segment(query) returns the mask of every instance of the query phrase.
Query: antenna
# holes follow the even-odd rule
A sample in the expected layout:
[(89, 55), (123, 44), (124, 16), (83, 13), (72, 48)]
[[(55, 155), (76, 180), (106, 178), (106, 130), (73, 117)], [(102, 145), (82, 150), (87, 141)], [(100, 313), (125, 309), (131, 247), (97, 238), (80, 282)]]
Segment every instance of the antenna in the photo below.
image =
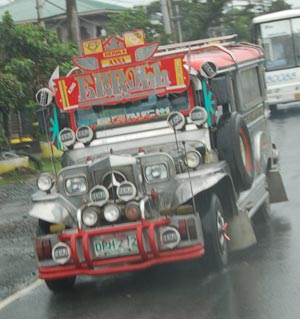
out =
[(51, 155), (51, 160), (52, 168), (56, 178), (57, 178), (57, 172), (54, 159), (54, 152), (52, 142), (50, 140), (50, 133), (49, 128), (47, 124), (44, 110), (47, 110), (47, 108), (42, 107), (43, 122), (45, 129), (46, 132), (47, 144), (50, 145)]
[[(188, 175), (190, 184), (190, 188), (192, 197), (192, 201), (195, 214), (196, 212), (196, 207), (194, 195), (193, 190), (191, 178), (190, 174), (190, 170), (188, 168)], [(187, 142), (183, 141), (182, 142), (184, 149), (184, 154), (185, 158), (187, 158), (186, 153), (187, 155), (186, 147), (186, 143)]]

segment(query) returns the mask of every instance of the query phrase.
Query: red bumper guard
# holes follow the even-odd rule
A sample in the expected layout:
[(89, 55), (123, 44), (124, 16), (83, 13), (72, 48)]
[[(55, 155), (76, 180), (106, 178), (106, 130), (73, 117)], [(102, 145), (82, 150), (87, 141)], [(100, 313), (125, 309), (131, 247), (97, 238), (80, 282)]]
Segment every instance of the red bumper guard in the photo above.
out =
[[(140, 224), (115, 226), (108, 228), (85, 231), (79, 229), (78, 233), (63, 233), (58, 236), (61, 242), (69, 242), (72, 258), (75, 264), (68, 264), (61, 266), (39, 267), (40, 278), (49, 280), (81, 275), (103, 275), (141, 270), (150, 267), (154, 265), (176, 261), (192, 259), (202, 256), (205, 253), (203, 244), (198, 244), (185, 248), (179, 248), (167, 251), (159, 251), (155, 239), (155, 227), (168, 226), (169, 220), (165, 219), (154, 221), (148, 221), (143, 219)], [(89, 242), (90, 237), (121, 232), (134, 231), (136, 232), (137, 243), (139, 251), (138, 255), (125, 256), (93, 260), (90, 253)], [(143, 229), (147, 229), (148, 236), (151, 252), (147, 253), (143, 243)], [(80, 262), (77, 252), (77, 241), (82, 239), (82, 246), (85, 262)]]

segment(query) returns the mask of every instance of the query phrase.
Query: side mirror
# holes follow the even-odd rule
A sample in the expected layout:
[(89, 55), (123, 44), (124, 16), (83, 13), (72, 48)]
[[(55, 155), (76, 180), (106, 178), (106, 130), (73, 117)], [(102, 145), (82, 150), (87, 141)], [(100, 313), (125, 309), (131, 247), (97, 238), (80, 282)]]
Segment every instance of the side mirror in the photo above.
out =
[(228, 104), (231, 102), (231, 98), (230, 89), (227, 79), (226, 80), (225, 76), (221, 76), (223, 77), (218, 77), (211, 79), (210, 83), (210, 87), (216, 98), (217, 102), (217, 104), (222, 105)]

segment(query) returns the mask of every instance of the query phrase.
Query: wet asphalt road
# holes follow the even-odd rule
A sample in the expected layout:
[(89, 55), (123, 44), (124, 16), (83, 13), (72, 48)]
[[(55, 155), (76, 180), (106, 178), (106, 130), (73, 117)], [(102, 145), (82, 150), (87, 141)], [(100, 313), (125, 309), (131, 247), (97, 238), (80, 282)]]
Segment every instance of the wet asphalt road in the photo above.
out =
[(258, 240), (257, 245), (233, 255), (229, 266), (221, 273), (212, 274), (202, 268), (199, 260), (160, 266), (143, 272), (96, 278), (84, 278), (78, 281), (74, 291), (61, 296), (51, 294), (43, 284), (26, 295), (0, 311), (0, 319), (30, 318), (31, 319), (106, 318), (154, 319), (158, 318), (221, 319), (249, 319), (295, 319), (300, 317), (300, 200), (299, 192), (300, 176), (300, 111), (291, 110), (282, 112), (270, 119), (270, 124), (273, 140), (278, 146), (281, 156), (281, 171), (290, 202), (272, 205), (272, 216), (268, 225), (259, 225), (255, 228)]

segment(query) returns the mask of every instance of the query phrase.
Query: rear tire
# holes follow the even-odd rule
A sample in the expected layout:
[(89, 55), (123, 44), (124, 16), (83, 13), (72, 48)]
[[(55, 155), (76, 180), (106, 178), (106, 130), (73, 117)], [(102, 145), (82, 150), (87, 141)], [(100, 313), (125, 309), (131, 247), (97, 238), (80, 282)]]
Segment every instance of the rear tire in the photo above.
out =
[(223, 236), (226, 231), (226, 225), (225, 221), (223, 208), (221, 202), (216, 194), (212, 194), (208, 200), (205, 210), (204, 215), (201, 219), (205, 243), (205, 250), (206, 252), (204, 258), (206, 265), (217, 270), (221, 270), (227, 265), (228, 261), (228, 246), (227, 239)]
[(275, 104), (271, 104), (273, 105), (269, 105), (269, 107), (271, 114), (276, 114), (278, 111), (277, 105)]
[[(52, 280), (44, 280), (47, 286), (52, 292), (56, 293), (65, 292), (71, 290), (74, 286), (76, 278), (76, 276), (71, 277)], [(47, 222), (42, 220), (39, 220), (37, 227), (36, 234), (38, 237), (50, 234), (50, 223)]]
[(266, 224), (269, 222), (271, 214), (270, 196), (269, 192), (268, 177), (266, 173), (265, 190), (267, 191), (268, 195), (266, 199), (263, 203), (259, 208), (253, 218), (254, 223), (261, 224)]

